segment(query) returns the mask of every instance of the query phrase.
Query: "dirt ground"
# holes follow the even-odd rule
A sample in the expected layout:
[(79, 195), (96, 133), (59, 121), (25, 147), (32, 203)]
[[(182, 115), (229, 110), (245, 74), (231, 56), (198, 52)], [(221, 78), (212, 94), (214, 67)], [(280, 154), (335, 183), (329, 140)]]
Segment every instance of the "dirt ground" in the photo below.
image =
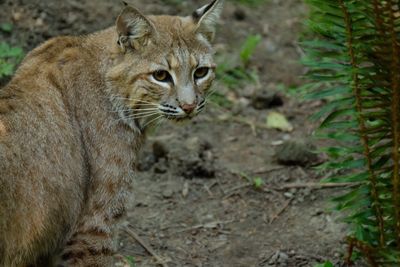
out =
[[(221, 81), (214, 84), (216, 90), (229, 99), (233, 105), (227, 109), (210, 104), (205, 112), (189, 123), (181, 124), (164, 123), (150, 137), (142, 153), (135, 182), (135, 191), (125, 226), (139, 236), (140, 241), (125, 231), (121, 231), (119, 244), (121, 253), (134, 257), (136, 266), (158, 266), (154, 254), (164, 260), (164, 266), (224, 266), (228, 267), (269, 266), (310, 266), (329, 259), (337, 266), (344, 266), (342, 261), (346, 246), (344, 241), (346, 226), (338, 222), (336, 214), (330, 212), (327, 200), (339, 192), (339, 188), (323, 189), (312, 187), (325, 174), (317, 172), (311, 167), (325, 158), (321, 155), (315, 156), (308, 152), (308, 146), (301, 146), (305, 142), (318, 144), (310, 138), (317, 124), (308, 121), (308, 116), (320, 107), (322, 102), (302, 102), (286, 88), (302, 85), (301, 75), (306, 72), (299, 62), (302, 52), (297, 41), (302, 32), (307, 11), (301, 0), (268, 0), (254, 7), (227, 0), (216, 43), (217, 51), (223, 60), (238, 54), (239, 47), (250, 34), (259, 34), (263, 37), (249, 65), (258, 70), (260, 84), (245, 83), (235, 90), (228, 89)], [(104, 0), (91, 1), (65, 0), (0, 0), (0, 23), (11, 22), (15, 25), (12, 33), (0, 32), (0, 39), (22, 47), (26, 52), (52, 36), (86, 34), (112, 25), (122, 5), (118, 1)], [(204, 0), (177, 1), (173, 0), (130, 1), (146, 14), (190, 14), (196, 8), (208, 1)], [(284, 132), (264, 127), (267, 114), (272, 111), (277, 111), (286, 116), (293, 127), (293, 132)], [(256, 101), (261, 101), (261, 107), (256, 105)], [(150, 249), (144, 248), (141, 242), (147, 245)], [(299, 147), (301, 152), (293, 151)]]

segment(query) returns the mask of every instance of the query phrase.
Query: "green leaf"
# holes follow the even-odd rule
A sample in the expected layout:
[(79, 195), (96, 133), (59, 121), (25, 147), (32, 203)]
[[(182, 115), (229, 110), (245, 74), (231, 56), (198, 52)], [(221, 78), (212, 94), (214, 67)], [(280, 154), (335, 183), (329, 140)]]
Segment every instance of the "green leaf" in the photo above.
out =
[(319, 264), (314, 265), (314, 267), (334, 267), (334, 266), (330, 261), (326, 261), (326, 262)]
[(261, 41), (262, 39), (261, 35), (250, 35), (246, 40), (242, 48), (240, 53), (240, 57), (244, 65), (245, 64), (246, 65), (249, 61), (252, 56), (253, 55), (256, 48)]
[(9, 33), (12, 32), (13, 28), (13, 24), (9, 23), (0, 23), (0, 29), (1, 31)]
[(256, 177), (254, 178), (253, 179), (253, 184), (254, 188), (259, 189), (263, 186), (264, 182), (262, 178), (260, 177)]

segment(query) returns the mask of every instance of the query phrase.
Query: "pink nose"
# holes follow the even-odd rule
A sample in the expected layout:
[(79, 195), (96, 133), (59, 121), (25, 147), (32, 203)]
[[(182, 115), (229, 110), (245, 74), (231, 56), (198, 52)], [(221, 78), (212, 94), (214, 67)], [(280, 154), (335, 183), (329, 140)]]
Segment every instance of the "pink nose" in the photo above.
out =
[(197, 104), (195, 103), (191, 104), (184, 104), (180, 105), (180, 106), (185, 113), (188, 114), (192, 113), (195, 108), (196, 108)]

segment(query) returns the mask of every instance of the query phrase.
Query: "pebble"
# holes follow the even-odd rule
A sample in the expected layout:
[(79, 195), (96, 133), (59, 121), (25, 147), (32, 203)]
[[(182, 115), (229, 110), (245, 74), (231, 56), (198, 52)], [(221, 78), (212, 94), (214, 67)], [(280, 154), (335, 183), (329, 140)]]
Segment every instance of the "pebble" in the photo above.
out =
[(154, 168), (154, 172), (160, 174), (166, 173), (168, 170), (167, 163), (165, 159), (163, 158), (159, 160), (159, 162), (155, 164)]
[(189, 183), (186, 181), (183, 186), (182, 192), (182, 196), (185, 198), (186, 198), (189, 192)]
[(167, 187), (168, 188), (165, 188), (162, 192), (163, 197), (166, 198), (171, 198), (173, 196), (174, 192), (171, 188)]
[(279, 258), (278, 262), (282, 263), (286, 263), (288, 261), (289, 257), (286, 253), (280, 252), (279, 254)]
[(289, 198), (293, 198), (294, 197), (293, 193), (289, 192), (285, 192), (284, 195), (285, 197)]
[[(267, 39), (264, 42), (264, 46), (267, 52), (270, 53), (274, 53), (278, 51), (279, 46), (269, 38), (265, 38)], [(269, 29), (268, 28), (267, 34), (269, 33)]]

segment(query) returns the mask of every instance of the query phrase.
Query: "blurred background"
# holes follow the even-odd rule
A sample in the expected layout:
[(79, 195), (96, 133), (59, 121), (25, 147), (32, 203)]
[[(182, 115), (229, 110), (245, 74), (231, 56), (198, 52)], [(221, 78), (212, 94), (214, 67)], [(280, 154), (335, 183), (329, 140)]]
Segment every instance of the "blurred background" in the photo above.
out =
[[(206, 111), (192, 121), (184, 124), (164, 123), (152, 133), (141, 155), (130, 208), (125, 222), (154, 252), (147, 250), (134, 238), (121, 231), (119, 245), (121, 253), (129, 257), (136, 266), (155, 266), (154, 253), (171, 266), (313, 266), (328, 259), (340, 267), (344, 246), (345, 226), (334, 221), (335, 217), (328, 209), (326, 199), (339, 190), (316, 186), (321, 177), (329, 174), (315, 171), (312, 167), (326, 159), (312, 152), (320, 145), (310, 138), (316, 126), (308, 120), (308, 116), (325, 104), (320, 101), (303, 101), (297, 89), (305, 82), (302, 78), (306, 71), (299, 61), (303, 54), (298, 41), (303, 34), (307, 10), (301, 0), (227, 0), (215, 43), (218, 78), (214, 85), (215, 92), (210, 98)], [(0, 0), (0, 85), (4, 85), (23, 56), (45, 40), (58, 35), (81, 35), (112, 26), (122, 7), (120, 1), (100, 0), (92, 1), (58, 0)], [(147, 14), (189, 15), (197, 8), (207, 3), (207, 0), (137, 0), (128, 2)]]

